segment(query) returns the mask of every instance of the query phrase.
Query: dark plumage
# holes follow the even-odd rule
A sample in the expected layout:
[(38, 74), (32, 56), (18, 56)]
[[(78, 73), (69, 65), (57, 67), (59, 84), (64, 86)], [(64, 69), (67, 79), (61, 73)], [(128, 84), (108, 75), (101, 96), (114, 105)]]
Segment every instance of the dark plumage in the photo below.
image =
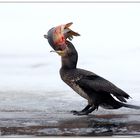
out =
[[(117, 109), (123, 107), (133, 108), (136, 109), (140, 109), (140, 107), (138, 106), (131, 105), (122, 103), (127, 101), (125, 100), (130, 98), (130, 97), (127, 93), (122, 90), (107, 80), (99, 76), (92, 72), (85, 70), (77, 68), (78, 54), (75, 48), (71, 42), (67, 40), (65, 40), (65, 43), (66, 47), (62, 49), (61, 47), (55, 51), (56, 52), (60, 55), (61, 55), (62, 66), (60, 70), (60, 74), (63, 81), (68, 85), (76, 92), (81, 96), (86, 99), (88, 100), (88, 105), (81, 111), (73, 111), (72, 110), (73, 114), (80, 115), (86, 115), (90, 113), (96, 109), (100, 106), (104, 108), (111, 109)], [(119, 100), (117, 100), (113, 97), (115, 97)], [(51, 47), (55, 48), (54, 46)], [(53, 44), (52, 42), (51, 45)]]

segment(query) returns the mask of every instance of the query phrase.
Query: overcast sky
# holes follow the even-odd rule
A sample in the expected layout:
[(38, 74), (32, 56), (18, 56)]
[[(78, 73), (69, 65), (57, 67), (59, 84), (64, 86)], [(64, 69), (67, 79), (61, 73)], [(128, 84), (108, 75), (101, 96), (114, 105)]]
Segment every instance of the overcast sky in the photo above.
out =
[(0, 7), (0, 54), (9, 53), (19, 54), (23, 53), (41, 53), (50, 51), (51, 49), (49, 45), (43, 36), (48, 30), (54, 26), (71, 22), (75, 23), (70, 28), (80, 33), (81, 37), (74, 38), (73, 42), (79, 51), (84, 51), (86, 50), (91, 51), (91, 49), (97, 49), (101, 50), (101, 49), (105, 50), (110, 48), (116, 50), (120, 49), (124, 50), (129, 49), (136, 50), (140, 50), (140, 4), (125, 3), (125, 4), (120, 3), (116, 4), (106, 3), (80, 4), (56, 3), (58, 4), (52, 3), (35, 3), (37, 4), (22, 3), (2, 4), (1, 2)]

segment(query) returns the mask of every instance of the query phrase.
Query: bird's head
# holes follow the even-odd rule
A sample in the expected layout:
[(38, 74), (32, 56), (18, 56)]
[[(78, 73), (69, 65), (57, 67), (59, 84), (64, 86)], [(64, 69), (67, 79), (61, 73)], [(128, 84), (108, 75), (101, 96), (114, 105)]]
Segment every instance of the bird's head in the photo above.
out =
[(65, 25), (60, 25), (56, 27), (51, 28), (48, 32), (47, 35), (44, 35), (44, 39), (45, 37), (48, 41), (50, 45), (54, 50), (50, 52), (55, 52), (59, 54), (60, 56), (64, 56), (66, 52), (68, 49), (67, 43), (67, 39), (69, 39), (71, 41), (73, 38), (73, 36), (80, 36), (80, 34), (76, 32), (72, 31), (69, 27), (74, 23), (70, 22), (72, 23), (63, 24)]

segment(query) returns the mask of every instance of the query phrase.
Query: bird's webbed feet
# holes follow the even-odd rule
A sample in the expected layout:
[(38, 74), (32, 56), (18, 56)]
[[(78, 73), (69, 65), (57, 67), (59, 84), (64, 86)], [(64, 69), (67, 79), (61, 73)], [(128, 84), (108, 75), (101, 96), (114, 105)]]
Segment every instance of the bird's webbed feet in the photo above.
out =
[(80, 111), (70, 111), (74, 114), (72, 115), (88, 115), (88, 114), (85, 110), (84, 112)]
[(87, 105), (82, 111), (70, 111), (74, 114), (72, 115), (87, 115), (96, 109), (96, 107), (91, 107), (91, 105)]

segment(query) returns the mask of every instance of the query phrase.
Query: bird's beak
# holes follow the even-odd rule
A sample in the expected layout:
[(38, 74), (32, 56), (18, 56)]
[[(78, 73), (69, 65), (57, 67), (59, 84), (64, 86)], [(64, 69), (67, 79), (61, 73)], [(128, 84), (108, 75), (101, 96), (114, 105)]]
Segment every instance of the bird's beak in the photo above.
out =
[(65, 51), (64, 50), (60, 51), (62, 50), (54, 51), (56, 50), (52, 50), (49, 52), (54, 52), (61, 56), (64, 56), (65, 55)]

